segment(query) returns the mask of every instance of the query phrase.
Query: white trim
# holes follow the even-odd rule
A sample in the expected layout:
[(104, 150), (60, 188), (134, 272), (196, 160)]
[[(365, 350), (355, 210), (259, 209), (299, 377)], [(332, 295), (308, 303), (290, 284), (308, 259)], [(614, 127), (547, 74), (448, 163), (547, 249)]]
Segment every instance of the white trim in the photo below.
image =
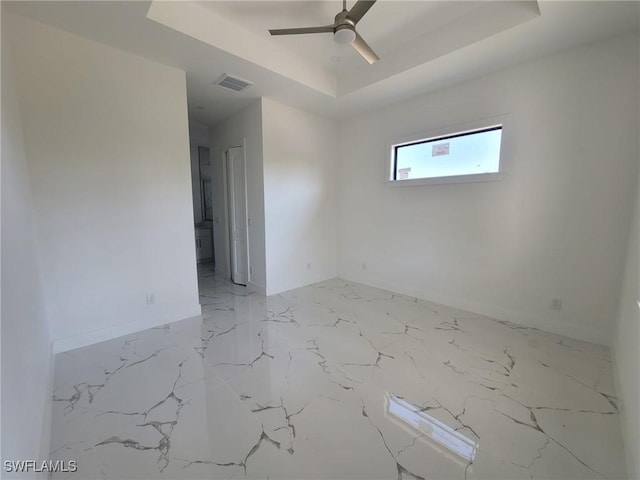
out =
[(583, 341), (606, 346), (610, 346), (611, 340), (608, 334), (592, 327), (571, 322), (564, 321), (560, 322), (556, 319), (543, 317), (526, 312), (518, 311), (480, 302), (465, 300), (461, 298), (445, 295), (438, 292), (407, 287), (358, 275), (342, 274), (340, 278), (349, 281), (402, 294), (430, 302), (459, 309), (498, 320), (506, 321)]
[[(637, 410), (637, 405), (628, 406), (626, 402), (630, 399), (633, 400), (634, 396), (634, 392), (630, 391), (631, 386), (623, 380), (622, 373), (619, 366), (625, 362), (618, 348), (616, 340), (614, 340), (611, 350), (612, 369), (613, 369), (614, 388), (617, 393), (619, 412), (620, 410), (619, 421), (622, 432), (625, 464), (629, 473), (640, 471), (640, 464), (636, 463), (638, 457), (636, 453), (637, 448), (634, 444), (634, 436), (633, 432), (638, 430), (640, 420), (637, 415), (633, 419), (633, 413), (629, 412), (635, 407)], [(640, 309), (640, 300), (638, 300), (637, 304)]]
[(247, 150), (246, 145), (246, 137), (243, 137), (243, 142), (242, 146), (243, 150), (243, 166), (244, 176), (245, 208), (245, 232), (247, 267), (247, 283), (250, 284), (252, 279), (252, 269), (250, 249), (250, 235), (249, 199), (249, 192), (247, 182), (247, 169), (246, 154)]
[(506, 177), (506, 173), (497, 172), (493, 173), (488, 173), (465, 175), (423, 178), (403, 180), (389, 180), (386, 182), (389, 187), (405, 187), (427, 185), (449, 184), (458, 183), (472, 183), (496, 181), (502, 180)]
[[(40, 443), (40, 458), (43, 459), (49, 458), (50, 454), (51, 436), (53, 409), (53, 399), (55, 370), (55, 357), (53, 347), (53, 342), (50, 342), (49, 361), (49, 372), (46, 389), (47, 394), (43, 408), (43, 422), (41, 431), (42, 433)], [(37, 478), (47, 478), (46, 474), (41, 476)]]
[(224, 205), (224, 210), (225, 222), (224, 220), (225, 256), (226, 276), (229, 280), (231, 277), (231, 259), (230, 236), (229, 215), (227, 170), (227, 161), (228, 151), (230, 147), (222, 147), (222, 170)]
[(247, 284), (251, 283), (252, 274), (251, 269), (250, 241), (249, 222), (249, 206), (247, 180), (246, 143), (246, 137), (243, 137), (241, 145), (236, 145), (223, 147), (223, 178), (224, 202), (226, 221), (225, 220), (226, 233), (225, 237), (226, 241), (226, 259), (228, 279), (232, 279), (232, 272), (233, 266), (231, 260), (231, 241), (230, 218), (229, 190), (227, 170), (228, 168), (228, 153), (231, 148), (243, 148), (243, 163), (245, 190), (245, 224), (246, 240), (245, 238), (247, 265)]
[(188, 310), (184, 315), (180, 315), (178, 320), (168, 320), (165, 318), (157, 318), (140, 320), (84, 333), (79, 335), (57, 339), (52, 342), (53, 353), (56, 354), (98, 343), (141, 331), (190, 318), (199, 317), (203, 311), (199, 303), (198, 306)]
[[(511, 151), (510, 147), (512, 139), (511, 127), (512, 119), (511, 114), (503, 114), (495, 116), (476, 120), (459, 124), (446, 126), (396, 137), (387, 142), (387, 147), (385, 161), (385, 172), (384, 181), (387, 186), (401, 187), (428, 185), (498, 181), (504, 179), (510, 168)], [(394, 147), (425, 140), (436, 139), (444, 136), (461, 134), (497, 126), (501, 126), (502, 130), (499, 167), (499, 172), (452, 176), (423, 178), (404, 180), (393, 180), (394, 168)]]
[(249, 281), (247, 285), (248, 288), (255, 291), (255, 292), (261, 296), (266, 296), (266, 288), (250, 281)]

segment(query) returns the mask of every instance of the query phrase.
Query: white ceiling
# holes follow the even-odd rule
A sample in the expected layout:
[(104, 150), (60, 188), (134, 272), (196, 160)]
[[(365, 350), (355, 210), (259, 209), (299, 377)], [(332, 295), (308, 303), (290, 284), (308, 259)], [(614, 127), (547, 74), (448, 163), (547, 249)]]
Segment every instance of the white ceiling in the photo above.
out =
[[(289, 37), (270, 37), (266, 29), (330, 24), (342, 6), (340, 1), (233, 1), (190, 2), (144, 1), (3, 2), (11, 11), (186, 71), (190, 119), (212, 125), (263, 95), (323, 114), (342, 118), (534, 58), (577, 45), (639, 29), (640, 7), (639, 2), (593, 1), (419, 1), (379, 0), (358, 25), (358, 31), (382, 59), (370, 66), (349, 46), (336, 46), (329, 33)], [(231, 92), (212, 84), (226, 71), (252, 81), (256, 84), (242, 93)]]
[[(319, 67), (338, 73), (368, 65), (359, 56), (352, 47), (337, 44), (331, 40), (331, 34), (318, 34), (301, 36), (283, 36), (270, 39), (267, 29), (327, 25), (333, 23), (335, 15), (342, 10), (342, 0), (311, 1), (307, 0), (259, 1), (250, 0), (246, 1), (226, 1), (204, 2), (205, 7), (234, 23), (260, 35), (266, 41), (272, 41), (303, 57), (313, 56), (313, 61)], [(358, 25), (358, 31), (377, 52), (383, 55), (416, 38), (428, 31), (434, 30), (452, 20), (479, 7), (479, 2), (463, 1), (417, 1), (381, 0), (370, 10)], [(355, 4), (354, 0), (348, 0), (347, 10)]]

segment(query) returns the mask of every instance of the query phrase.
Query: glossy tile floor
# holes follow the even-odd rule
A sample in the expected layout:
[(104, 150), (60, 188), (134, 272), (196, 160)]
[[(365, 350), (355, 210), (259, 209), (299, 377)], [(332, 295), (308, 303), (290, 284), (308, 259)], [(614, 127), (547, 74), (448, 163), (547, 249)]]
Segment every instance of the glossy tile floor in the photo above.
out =
[(53, 477), (82, 479), (99, 478), (421, 479), (621, 478), (625, 476), (609, 349), (336, 279), (265, 299), (203, 270), (200, 278), (203, 319), (185, 320), (56, 356), (56, 366), (51, 460), (77, 460), (79, 472)]

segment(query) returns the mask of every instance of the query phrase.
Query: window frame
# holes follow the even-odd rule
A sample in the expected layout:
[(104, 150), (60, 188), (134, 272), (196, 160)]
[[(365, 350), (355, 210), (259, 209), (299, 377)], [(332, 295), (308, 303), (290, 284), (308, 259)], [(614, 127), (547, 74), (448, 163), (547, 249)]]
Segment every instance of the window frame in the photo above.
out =
[[(482, 182), (497, 181), (504, 179), (509, 169), (509, 150), (511, 123), (511, 115), (505, 114), (479, 120), (433, 129), (396, 138), (388, 143), (385, 173), (385, 184), (392, 186), (410, 186)], [(395, 179), (396, 169), (396, 148), (404, 146), (454, 138), (495, 129), (502, 127), (498, 172), (467, 174), (462, 175), (407, 179)]]

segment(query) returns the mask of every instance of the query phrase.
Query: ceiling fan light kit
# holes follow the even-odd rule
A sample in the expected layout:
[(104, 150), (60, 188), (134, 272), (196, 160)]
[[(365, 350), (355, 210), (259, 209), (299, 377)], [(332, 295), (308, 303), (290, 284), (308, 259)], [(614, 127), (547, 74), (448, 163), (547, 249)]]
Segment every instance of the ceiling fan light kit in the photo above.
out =
[(334, 41), (339, 44), (343, 45), (348, 44), (352, 44), (356, 38), (356, 34), (354, 30), (348, 27), (344, 26), (339, 26), (341, 27), (337, 27), (334, 33)]
[(358, 0), (350, 10), (346, 10), (346, 0), (343, 0), (343, 10), (336, 15), (333, 24), (324, 26), (281, 29), (269, 29), (271, 36), (280, 35), (310, 34), (315, 33), (333, 33), (335, 42), (339, 44), (351, 44), (365, 60), (371, 64), (375, 63), (379, 58), (364, 40), (356, 31), (356, 25), (374, 4), (376, 0)]

